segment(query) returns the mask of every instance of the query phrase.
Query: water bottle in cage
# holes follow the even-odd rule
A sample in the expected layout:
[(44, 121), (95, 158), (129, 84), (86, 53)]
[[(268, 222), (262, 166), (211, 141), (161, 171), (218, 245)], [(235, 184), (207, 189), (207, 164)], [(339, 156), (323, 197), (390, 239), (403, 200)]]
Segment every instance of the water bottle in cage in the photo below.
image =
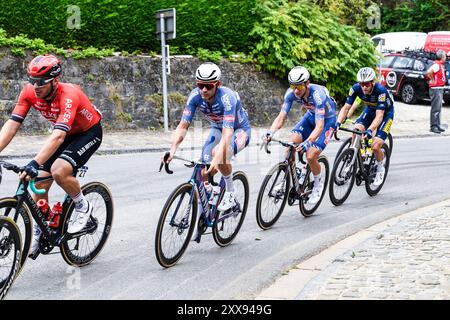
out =
[(217, 204), (219, 197), (221, 189), (220, 186), (213, 186), (211, 195), (209, 203), (214, 206), (217, 205)]

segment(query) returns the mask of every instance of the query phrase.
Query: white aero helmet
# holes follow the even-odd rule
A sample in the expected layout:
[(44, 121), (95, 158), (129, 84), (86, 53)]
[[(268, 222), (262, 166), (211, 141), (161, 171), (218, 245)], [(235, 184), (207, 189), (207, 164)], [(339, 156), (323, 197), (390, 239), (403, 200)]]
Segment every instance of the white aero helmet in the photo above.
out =
[(374, 80), (376, 76), (375, 70), (369, 67), (364, 67), (359, 70), (357, 74), (357, 81), (360, 82), (370, 82)]
[(221, 77), (221, 72), (218, 66), (215, 64), (211, 62), (208, 62), (201, 64), (197, 69), (195, 73), (196, 79), (198, 81), (211, 82), (215, 81), (219, 81)]
[(309, 80), (310, 75), (308, 70), (305, 67), (297, 66), (292, 69), (291, 70), (288, 75), (288, 80), (291, 85), (297, 85), (302, 84)]

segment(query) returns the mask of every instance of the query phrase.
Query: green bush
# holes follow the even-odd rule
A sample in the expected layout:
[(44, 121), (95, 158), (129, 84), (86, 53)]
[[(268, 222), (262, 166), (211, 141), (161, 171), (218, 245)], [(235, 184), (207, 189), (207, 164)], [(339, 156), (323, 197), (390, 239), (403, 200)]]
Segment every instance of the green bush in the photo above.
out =
[[(4, 28), (9, 35), (27, 34), (31, 38), (39, 38), (58, 47), (73, 48), (85, 47), (114, 48), (120, 51), (124, 50), (130, 52), (140, 51), (147, 52), (153, 51), (160, 52), (160, 42), (156, 37), (156, 11), (161, 9), (176, 8), (177, 17), (177, 39), (167, 40), (170, 45), (185, 53), (191, 48), (203, 48), (215, 51), (224, 49), (238, 52), (245, 51), (252, 42), (248, 34), (258, 16), (254, 10), (256, 0), (214, 0), (101, 0), (51, 0), (8, 0), (1, 3), (0, 10), (0, 27)], [(75, 13), (67, 10), (75, 5), (80, 8), (80, 29), (70, 28), (74, 25), (66, 22), (71, 22)]]
[(364, 66), (374, 67), (377, 62), (373, 44), (367, 36), (361, 34), (353, 27), (342, 25), (330, 14), (322, 12), (321, 8), (305, 0), (301, 0), (294, 3), (286, 1), (264, 1), (259, 8), (265, 15), (261, 22), (257, 22), (251, 34), (258, 39), (253, 53), (257, 61), (262, 68), (273, 73), (281, 78), (286, 79), (288, 71), (296, 65), (303, 65), (310, 71), (312, 82), (326, 85), (332, 95), (339, 99), (343, 99), (346, 95), (350, 86), (356, 82), (356, 73), (358, 69)]
[(25, 57), (25, 50), (31, 50), (36, 55), (47, 53), (51, 52), (58, 55), (62, 55), (66, 57), (72, 57), (76, 59), (92, 57), (101, 58), (113, 55), (113, 50), (109, 49), (98, 49), (91, 47), (79, 50), (66, 50), (62, 48), (57, 48), (56, 46), (47, 44), (41, 39), (30, 39), (23, 35), (18, 35), (14, 37), (8, 37), (5, 31), (0, 28), (0, 47), (10, 47), (12, 55)]

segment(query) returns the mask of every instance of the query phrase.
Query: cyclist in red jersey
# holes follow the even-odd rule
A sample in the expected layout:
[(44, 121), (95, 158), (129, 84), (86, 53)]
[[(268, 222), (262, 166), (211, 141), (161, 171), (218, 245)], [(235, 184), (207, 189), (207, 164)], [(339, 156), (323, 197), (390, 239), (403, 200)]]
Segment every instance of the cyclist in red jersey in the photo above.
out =
[[(67, 83), (59, 83), (59, 77), (61, 73), (61, 63), (54, 55), (46, 54), (34, 58), (29, 64), (27, 70), (29, 84), (25, 85), (21, 92), (17, 103), (11, 114), (10, 119), (6, 121), (0, 132), (0, 152), (8, 145), (16, 134), (31, 107), (35, 109), (54, 125), (53, 130), (36, 156), (26, 165), (24, 172), (20, 173), (20, 178), (30, 180), (37, 177), (47, 177), (51, 175), (56, 182), (73, 200), (75, 204), (75, 209), (69, 221), (68, 233), (76, 233), (83, 229), (89, 219), (93, 209), (92, 205), (86, 201), (81, 191), (80, 184), (73, 174), (77, 169), (84, 165), (100, 146), (102, 139), (101, 114), (78, 86)], [(48, 192), (53, 180), (36, 183), (36, 187), (48, 190), (44, 195), (33, 195), (34, 200), (44, 199), (48, 200)], [(33, 241), (31, 247), (30, 254), (34, 254), (38, 248), (38, 242), (41, 231), (35, 223)]]

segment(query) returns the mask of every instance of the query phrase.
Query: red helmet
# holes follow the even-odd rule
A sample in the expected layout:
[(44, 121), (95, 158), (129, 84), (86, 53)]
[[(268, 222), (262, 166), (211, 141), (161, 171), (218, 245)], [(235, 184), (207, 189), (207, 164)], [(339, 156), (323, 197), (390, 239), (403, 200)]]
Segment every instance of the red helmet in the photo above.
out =
[(49, 79), (57, 77), (61, 74), (61, 68), (60, 61), (54, 56), (50, 54), (44, 54), (46, 55), (41, 55), (34, 58), (29, 64), (27, 68), (27, 72), (28, 76), (32, 77)]

